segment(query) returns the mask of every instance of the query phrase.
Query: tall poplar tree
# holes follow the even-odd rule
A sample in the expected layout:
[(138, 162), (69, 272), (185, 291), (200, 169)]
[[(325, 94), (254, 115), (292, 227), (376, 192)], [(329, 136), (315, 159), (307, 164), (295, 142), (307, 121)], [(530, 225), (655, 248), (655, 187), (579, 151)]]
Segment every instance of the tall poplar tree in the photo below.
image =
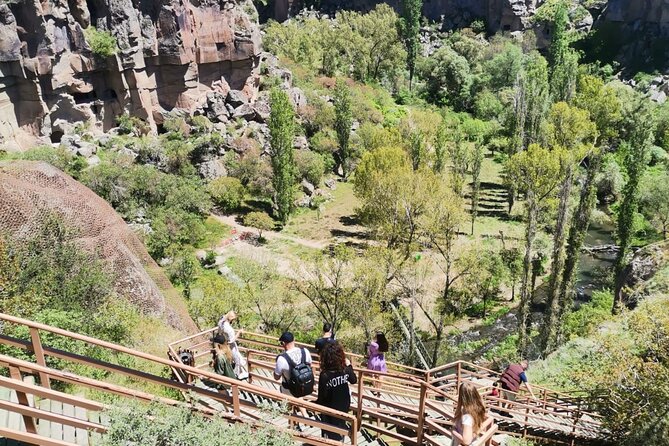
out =
[(620, 277), (627, 263), (634, 234), (634, 219), (639, 207), (639, 197), (640, 181), (648, 163), (652, 139), (656, 126), (650, 101), (640, 95), (635, 95), (635, 97), (625, 101), (623, 115), (624, 123), (623, 128), (627, 131), (623, 137), (624, 141), (619, 149), (623, 154), (623, 166), (627, 174), (628, 179), (622, 191), (623, 198), (618, 212), (617, 225), (617, 232), (619, 243), (619, 249), (615, 263), (616, 285), (613, 312), (618, 312), (622, 304), (622, 298)]
[(420, 50), (420, 21), (422, 14), (423, 0), (402, 0), (402, 32), (407, 52), (407, 67), (409, 71), (409, 86), (411, 91), (412, 88), (417, 56)]
[(350, 135), (352, 122), (351, 101), (349, 88), (343, 80), (337, 80), (334, 95), (335, 123), (335, 128), (339, 145), (338, 158), (342, 171), (342, 177), (347, 178), (349, 174), (349, 167), (352, 156), (350, 144)]
[(557, 336), (558, 322), (558, 315), (560, 311), (560, 291), (566, 257), (565, 244), (569, 227), (569, 204), (575, 175), (578, 167), (584, 157), (592, 153), (597, 135), (596, 125), (589, 119), (589, 112), (569, 105), (563, 102), (559, 102), (552, 107), (547, 126), (547, 140), (553, 148), (561, 149), (562, 156), (560, 160), (562, 178), (558, 194), (559, 201), (553, 238), (553, 247), (551, 271), (547, 295), (548, 306), (547, 311), (545, 336), (542, 341), (542, 348), (544, 352), (554, 347)]
[(277, 217), (282, 223), (286, 223), (293, 207), (296, 178), (296, 168), (293, 153), (293, 142), (295, 134), (295, 116), (293, 107), (285, 91), (275, 88), (270, 92), (270, 103), (271, 111), (269, 121), (271, 151), (270, 155), (273, 174), (272, 182), (274, 189), (274, 205)]
[(563, 101), (570, 101), (574, 94), (577, 80), (578, 68), (578, 55), (574, 49), (570, 47), (569, 22), (568, 7), (566, 2), (560, 2), (557, 6), (552, 24), (553, 30), (553, 36), (549, 50), (550, 74), (550, 92), (554, 102)]
[(541, 202), (553, 193), (559, 181), (560, 167), (560, 149), (551, 151), (533, 143), (527, 150), (516, 154), (508, 160), (505, 167), (508, 179), (517, 184), (518, 190), (526, 194), (526, 216), (525, 249), (521, 282), (521, 297), (519, 317), (519, 352), (523, 354), (527, 353), (528, 335), (530, 326), (529, 322), (532, 291), (531, 280), (532, 270), (533, 248), (536, 236)]

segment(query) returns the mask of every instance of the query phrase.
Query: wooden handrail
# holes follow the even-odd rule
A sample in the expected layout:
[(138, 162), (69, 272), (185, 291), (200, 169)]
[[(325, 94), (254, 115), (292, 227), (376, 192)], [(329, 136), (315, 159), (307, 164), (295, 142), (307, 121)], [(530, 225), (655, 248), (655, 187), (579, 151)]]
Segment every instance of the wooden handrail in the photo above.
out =
[[(224, 377), (208, 371), (185, 365), (179, 362), (159, 357), (101, 340), (31, 321), (0, 313), (0, 319), (12, 323), (49, 332), (72, 339), (85, 342), (117, 352), (158, 364), (229, 387), (234, 387), (271, 400), (288, 402), (292, 406), (301, 407), (316, 413), (322, 413), (349, 423), (351, 428), (348, 434), (352, 441), (356, 443), (357, 429), (356, 418), (349, 414), (344, 413), (272, 390), (263, 389), (248, 383)], [(185, 384), (167, 380), (160, 377), (124, 367), (45, 347), (43, 352), (47, 356), (55, 356), (84, 363), (90, 366), (108, 371), (118, 372), (131, 376), (142, 375), (142, 379), (169, 387), (180, 388)], [(24, 363), (20, 367), (25, 370), (31, 364), (31, 373), (46, 373), (49, 377), (64, 381), (82, 384), (122, 394), (126, 393), (109, 384), (57, 371), (30, 363)], [(0, 343), (34, 350), (34, 346), (29, 346), (31, 341), (13, 340), (6, 336), (1, 336)], [(230, 404), (226, 399), (210, 391), (209, 396), (222, 402)], [(234, 397), (232, 403), (234, 413), (239, 413), (239, 399), (235, 402)], [(0, 355), (0, 362), (6, 363), (11, 362), (12, 358), (4, 355)], [(197, 393), (202, 393), (204, 389), (187, 386)], [(321, 444), (319, 436), (319, 440), (310, 439), (311, 444)], [(154, 399), (154, 395), (144, 394), (145, 399)], [(173, 403), (167, 399), (162, 399), (164, 403)], [(294, 433), (302, 439), (306, 436)]]

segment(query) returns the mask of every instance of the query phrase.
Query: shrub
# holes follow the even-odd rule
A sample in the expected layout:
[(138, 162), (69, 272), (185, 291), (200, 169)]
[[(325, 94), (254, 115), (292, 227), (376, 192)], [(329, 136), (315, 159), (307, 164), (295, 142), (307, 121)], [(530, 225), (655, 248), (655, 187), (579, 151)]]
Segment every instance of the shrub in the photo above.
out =
[(150, 216), (152, 232), (150, 234), (147, 241), (147, 249), (154, 259), (158, 259), (173, 255), (176, 252), (183, 246), (188, 245), (194, 245), (204, 238), (205, 230), (202, 220), (198, 215), (173, 207), (165, 207), (154, 209)]
[(230, 424), (219, 418), (207, 418), (185, 407), (173, 407), (156, 404), (149, 405), (133, 402), (118, 404), (109, 412), (110, 424), (109, 430), (102, 440), (102, 446), (113, 446), (131, 444), (146, 446), (242, 446), (246, 445), (279, 446), (289, 446), (295, 444), (288, 434), (281, 433), (268, 426), (260, 429), (252, 429), (246, 424)]
[(295, 153), (295, 160), (300, 178), (304, 178), (317, 187), (320, 183), (325, 173), (325, 163), (324, 158), (320, 154), (309, 151), (301, 150), (297, 150)]
[(263, 212), (251, 212), (244, 217), (244, 225), (258, 229), (259, 233), (259, 239), (262, 240), (262, 232), (265, 231), (271, 230), (275, 227), (275, 222), (267, 213)]
[(98, 30), (94, 27), (90, 25), (84, 32), (85, 37), (93, 53), (104, 58), (114, 55), (118, 51), (117, 40), (110, 32)]
[(240, 180), (233, 177), (221, 177), (211, 181), (208, 185), (208, 191), (216, 205), (224, 212), (231, 212), (237, 210), (241, 204), (245, 194), (245, 189)]
[(592, 333), (596, 327), (606, 320), (611, 317), (611, 309), (613, 306), (613, 294), (609, 291), (594, 291), (590, 302), (584, 304), (577, 310), (571, 313), (566, 316), (563, 329), (566, 338), (568, 339), (579, 336), (586, 336)]

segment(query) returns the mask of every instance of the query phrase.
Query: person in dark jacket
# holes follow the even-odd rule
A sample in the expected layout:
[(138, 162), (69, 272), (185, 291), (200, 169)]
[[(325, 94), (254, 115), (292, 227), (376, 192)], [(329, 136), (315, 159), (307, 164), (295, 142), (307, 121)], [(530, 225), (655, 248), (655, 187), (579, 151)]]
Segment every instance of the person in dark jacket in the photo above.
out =
[(536, 398), (529, 383), (525, 372), (529, 365), (528, 360), (524, 360), (517, 364), (510, 364), (503, 373), (500, 379), (502, 389), (502, 393), (505, 399), (509, 401), (515, 401), (517, 392), (523, 384), (533, 398)]
[[(347, 413), (349, 412), (351, 401), (349, 385), (357, 383), (357, 378), (350, 364), (346, 358), (343, 348), (339, 342), (336, 341), (325, 344), (321, 352), (320, 361), (321, 372), (319, 377), (318, 396), (316, 403), (335, 410)], [(333, 426), (346, 429), (347, 427), (345, 421), (341, 419), (323, 414), (322, 421)], [(337, 433), (331, 432), (326, 430), (322, 430), (322, 437), (338, 441), (343, 441), (343, 436)]]
[(322, 351), (326, 344), (330, 343), (335, 341), (334, 333), (332, 331), (332, 325), (326, 321), (323, 326), (323, 336), (315, 341), (315, 348), (316, 352), (320, 355)]

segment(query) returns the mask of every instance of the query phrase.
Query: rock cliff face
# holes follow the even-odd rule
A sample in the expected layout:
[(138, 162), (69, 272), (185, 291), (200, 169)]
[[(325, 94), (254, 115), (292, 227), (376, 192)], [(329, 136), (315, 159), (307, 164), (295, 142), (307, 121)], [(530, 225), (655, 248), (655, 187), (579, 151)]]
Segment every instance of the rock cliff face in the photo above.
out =
[[(543, 0), (424, 0), (423, 14), (431, 20), (440, 21), (448, 28), (452, 28), (468, 26), (475, 19), (485, 19), (490, 30), (494, 32), (501, 30), (510, 31), (516, 31), (524, 29), (527, 22), (534, 12), (537, 6), (541, 4)], [(285, 20), (288, 16), (297, 12), (305, 6), (305, 2), (298, 0), (276, 0), (264, 12), (264, 17), (272, 17), (278, 20)], [(381, 1), (371, 0), (321, 0), (320, 7), (323, 11), (331, 12), (338, 9), (346, 9), (369, 10)], [(384, 1), (399, 10), (400, 6), (400, 0)]]
[[(11, 148), (24, 148), (35, 143), (35, 137), (42, 136), (57, 142), (78, 122), (90, 122), (101, 132), (113, 127), (117, 116), (125, 112), (142, 118), (154, 129), (162, 122), (164, 114), (175, 109), (192, 110), (206, 102), (206, 92), (217, 91), (225, 95), (231, 89), (240, 90), (251, 100), (256, 93), (258, 80), (257, 69), (260, 51), (260, 38), (256, 11), (251, 0), (21, 0), (0, 3), (0, 143)], [(119, 50), (115, 56), (101, 57), (92, 52), (83, 32), (89, 25), (111, 33), (117, 40)]]
[(21, 240), (34, 236), (50, 213), (58, 215), (67, 226), (75, 230), (73, 241), (79, 246), (101, 259), (114, 279), (114, 289), (121, 296), (126, 298), (144, 313), (161, 318), (171, 326), (183, 332), (194, 332), (197, 328), (188, 313), (184, 303), (165, 275), (148, 254), (142, 242), (108, 203), (68, 175), (46, 163), (23, 161), (10, 162), (2, 161), (0, 165), (0, 233)]

